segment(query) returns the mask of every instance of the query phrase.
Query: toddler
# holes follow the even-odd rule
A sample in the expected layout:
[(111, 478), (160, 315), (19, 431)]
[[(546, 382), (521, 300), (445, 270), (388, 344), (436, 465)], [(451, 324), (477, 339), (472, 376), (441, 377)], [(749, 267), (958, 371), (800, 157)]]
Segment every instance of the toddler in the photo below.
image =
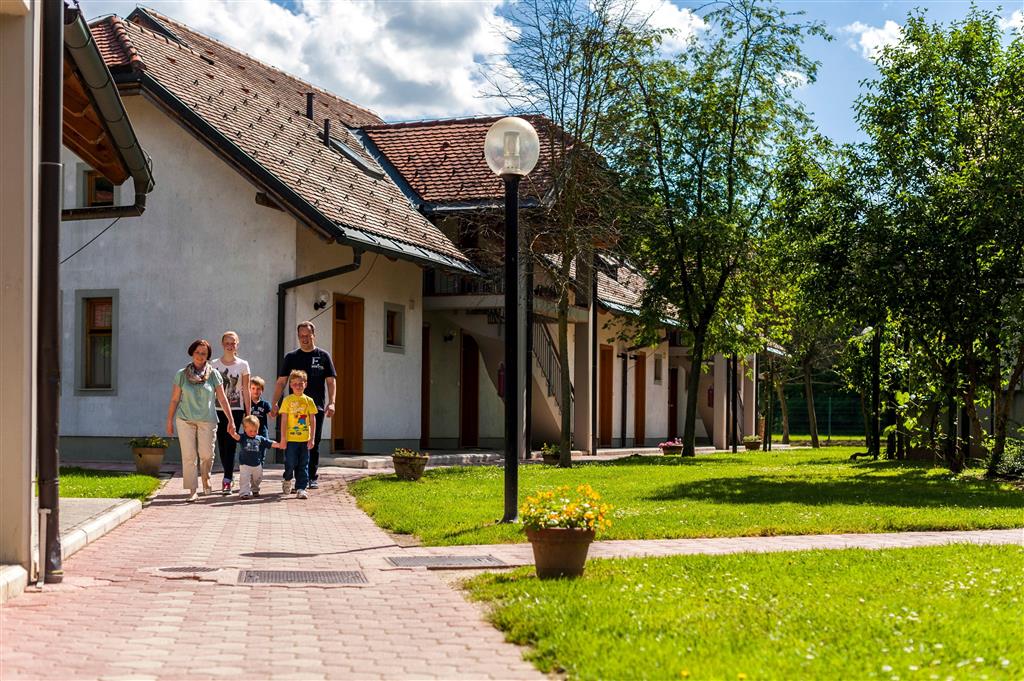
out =
[(258, 495), (263, 472), (264, 454), (268, 447), (283, 449), (287, 446), (282, 442), (277, 443), (258, 433), (261, 425), (257, 416), (249, 415), (242, 419), (243, 431), (242, 435), (236, 432), (232, 436), (240, 445), (239, 461), (240, 481), (240, 498), (247, 499)]

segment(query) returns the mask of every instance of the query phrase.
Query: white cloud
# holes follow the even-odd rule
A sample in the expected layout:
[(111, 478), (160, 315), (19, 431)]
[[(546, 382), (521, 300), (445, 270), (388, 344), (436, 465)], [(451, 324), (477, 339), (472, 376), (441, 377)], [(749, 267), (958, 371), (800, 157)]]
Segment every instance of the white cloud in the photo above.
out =
[(777, 81), (780, 86), (787, 86), (795, 90), (805, 87), (810, 80), (806, 74), (799, 71), (791, 70), (786, 70), (777, 76)]
[(639, 21), (645, 21), (648, 26), (657, 29), (671, 29), (673, 33), (665, 37), (661, 48), (663, 53), (670, 54), (677, 54), (686, 48), (692, 36), (698, 31), (706, 28), (706, 24), (700, 17), (687, 8), (681, 8), (668, 0), (634, 0), (631, 7), (630, 14)]
[(999, 25), (1003, 31), (1015, 30), (1024, 32), (1024, 10), (1016, 10), (1007, 18), (999, 18)]
[(852, 49), (860, 51), (863, 57), (871, 61), (875, 61), (885, 46), (898, 44), (902, 39), (902, 27), (892, 20), (886, 20), (885, 24), (881, 27), (870, 26), (858, 21), (841, 28), (841, 32), (850, 34), (855, 37), (846, 42)]
[[(505, 0), (477, 0), (473, 2), (389, 2), (385, 0), (351, 0), (343, 3), (326, 0), (301, 0), (289, 10), (268, 0), (148, 0), (149, 7), (255, 57), (331, 91), (392, 120), (449, 116), (492, 111), (498, 103), (479, 98), (484, 85), (478, 63), (508, 48), (495, 29), (505, 24), (497, 12)], [(113, 12), (125, 18), (138, 3), (134, 0), (83, 0), (84, 10), (89, 18)]]

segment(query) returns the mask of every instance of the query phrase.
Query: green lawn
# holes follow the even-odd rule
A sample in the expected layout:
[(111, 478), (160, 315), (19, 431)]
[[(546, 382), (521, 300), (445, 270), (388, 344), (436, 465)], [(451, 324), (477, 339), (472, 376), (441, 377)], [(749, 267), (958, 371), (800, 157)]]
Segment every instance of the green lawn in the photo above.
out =
[[(614, 525), (599, 538), (614, 539), (734, 536), (1024, 527), (1024, 494), (1008, 484), (982, 479), (980, 470), (956, 477), (944, 469), (892, 461), (847, 461), (856, 448), (838, 448), (704, 455), (686, 459), (678, 457), (633, 457), (612, 462), (587, 463), (568, 470), (532, 465), (520, 467), (521, 499), (535, 489), (565, 484), (589, 483), (616, 509), (610, 514)], [(361, 507), (387, 530), (412, 534), (431, 545), (517, 542), (526, 540), (519, 526), (495, 524), (502, 511), (503, 470), (495, 467), (465, 467), (432, 470), (418, 483), (399, 482), (394, 476), (376, 476), (360, 480), (351, 487)]]
[(542, 671), (565, 671), (570, 679), (886, 679), (1024, 679), (1024, 638), (1020, 637), (1024, 608), (1024, 548), (957, 545), (914, 549), (853, 550), (589, 561), (583, 579), (538, 581), (529, 569), (480, 576), (467, 583), (472, 597), (493, 603), (492, 620), (515, 643), (533, 647), (527, 655)]
[(112, 471), (94, 470), (75, 467), (60, 467), (60, 496), (71, 498), (132, 498), (144, 500), (159, 486), (160, 480), (151, 476), (123, 473)]

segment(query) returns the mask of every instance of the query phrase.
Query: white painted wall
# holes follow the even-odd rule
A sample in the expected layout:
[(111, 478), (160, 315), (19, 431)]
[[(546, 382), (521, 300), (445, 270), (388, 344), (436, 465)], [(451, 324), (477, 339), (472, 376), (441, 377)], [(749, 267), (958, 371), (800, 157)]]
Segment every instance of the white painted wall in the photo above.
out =
[[(63, 306), (61, 432), (63, 436), (128, 436), (163, 432), (173, 374), (188, 361), (186, 349), (194, 338), (207, 337), (218, 352), (221, 333), (231, 328), (241, 335), (239, 354), (250, 362), (253, 372), (271, 379), (276, 370), (276, 284), (295, 275), (296, 230), (301, 228), (285, 213), (255, 204), (256, 188), (142, 97), (125, 97), (125, 104), (141, 142), (152, 158), (156, 185), (143, 216), (121, 219), (114, 227), (61, 267)], [(117, 390), (115, 395), (76, 395), (75, 291), (81, 289), (116, 289), (119, 295), (118, 324)], [(110, 220), (63, 222), (61, 252), (65, 258), (105, 227)], [(77, 199), (76, 181), (78, 158), (65, 151), (65, 206), (74, 205)], [(121, 188), (122, 203), (132, 201), (131, 180)]]

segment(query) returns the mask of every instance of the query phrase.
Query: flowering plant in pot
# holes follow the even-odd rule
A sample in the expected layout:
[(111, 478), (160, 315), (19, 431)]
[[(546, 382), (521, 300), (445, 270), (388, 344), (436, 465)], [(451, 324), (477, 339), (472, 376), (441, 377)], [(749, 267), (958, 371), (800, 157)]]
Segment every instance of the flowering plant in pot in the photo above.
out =
[(422, 477), (425, 467), (429, 459), (429, 455), (405, 448), (397, 448), (392, 452), (393, 464), (398, 478), (404, 480), (416, 481)]
[(543, 578), (578, 576), (583, 573), (589, 547), (597, 531), (609, 527), (611, 523), (607, 516), (612, 506), (602, 503), (600, 495), (587, 484), (576, 487), (562, 486), (549, 490), (541, 491), (527, 497), (520, 509), (520, 516), (527, 536), (533, 548), (537, 576)]
[(549, 465), (558, 465), (560, 460), (560, 447), (558, 444), (548, 443), (544, 443), (541, 448), (543, 463)]
[(154, 477), (158, 475), (162, 464), (166, 449), (169, 445), (169, 441), (154, 434), (149, 436), (132, 438), (127, 442), (132, 451), (137, 473)]
[(662, 452), (662, 454), (669, 455), (669, 454), (680, 455), (683, 450), (683, 444), (680, 438), (677, 437), (672, 440), (660, 443), (658, 445)]

